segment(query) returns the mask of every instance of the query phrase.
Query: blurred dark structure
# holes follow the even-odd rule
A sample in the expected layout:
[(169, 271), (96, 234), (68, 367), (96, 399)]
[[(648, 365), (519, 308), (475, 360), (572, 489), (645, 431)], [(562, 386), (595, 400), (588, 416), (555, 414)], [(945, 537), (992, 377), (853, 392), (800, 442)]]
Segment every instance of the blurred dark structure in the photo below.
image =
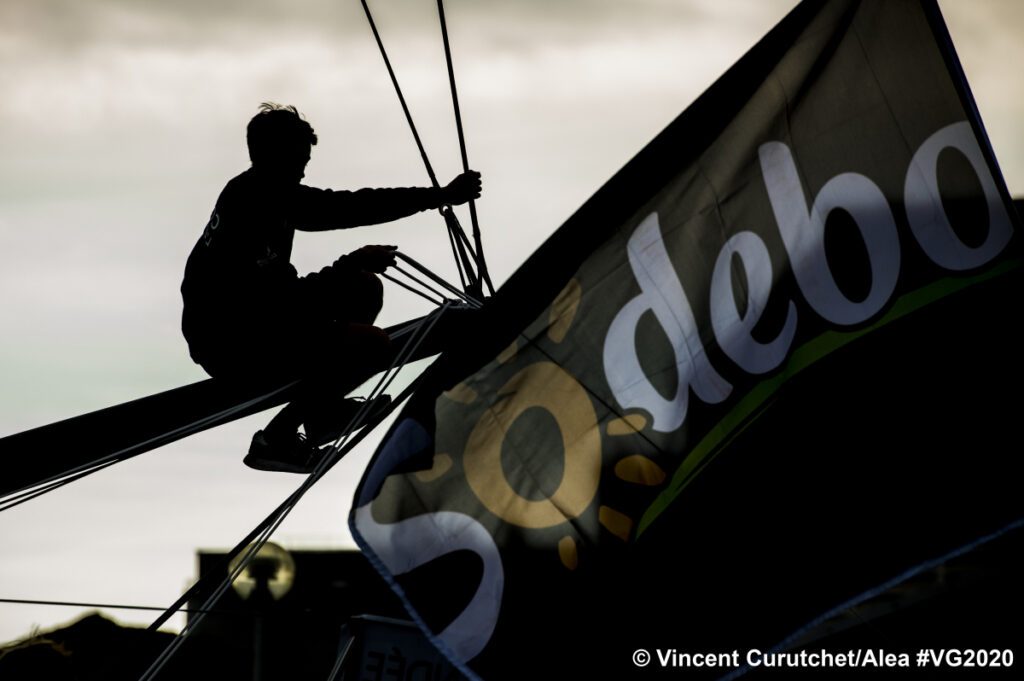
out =
[[(278, 566), (261, 552), (218, 603), (214, 612), (206, 614), (182, 649), (181, 657), (195, 660), (197, 651), (216, 650), (218, 678), (235, 678), (256, 681), (317, 679), (407, 679), (411, 681), (445, 681), (463, 678), (438, 653), (410, 621), (399, 600), (359, 551), (288, 551), (291, 564), (290, 586), (276, 579)], [(202, 551), (198, 553), (199, 577), (210, 573), (226, 575), (228, 562), (221, 552)], [(344, 666), (333, 676), (340, 654), (346, 653)], [(206, 667), (210, 658), (203, 654), (195, 663)], [(201, 604), (191, 603), (189, 609), (198, 609)]]
[[(69, 625), (38, 633), (0, 649), (0, 677), (6, 681), (123, 681), (136, 681), (157, 655), (174, 638), (174, 634), (159, 632), (151, 633), (142, 628), (123, 626), (97, 613), (89, 613)], [(182, 668), (176, 665), (168, 670), (171, 678)], [(199, 674), (191, 678), (196, 679), (210, 678)]]

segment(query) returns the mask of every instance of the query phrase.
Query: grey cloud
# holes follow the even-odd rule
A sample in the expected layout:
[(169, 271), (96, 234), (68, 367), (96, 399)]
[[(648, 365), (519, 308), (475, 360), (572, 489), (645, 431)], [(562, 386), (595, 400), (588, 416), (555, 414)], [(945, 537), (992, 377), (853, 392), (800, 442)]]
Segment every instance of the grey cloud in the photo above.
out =
[[(5, 0), (0, 6), (0, 43), (41, 46), (56, 52), (75, 52), (98, 42), (129, 46), (164, 45), (195, 46), (219, 41), (250, 42), (289, 32), (339, 38), (352, 33), (369, 36), (359, 1), (307, 0), (300, 5), (282, 0), (94, 0)], [(677, 2), (666, 0), (560, 0), (552, 3), (546, 0), (463, 0), (446, 4), (451, 30), (469, 40), (475, 37), (493, 44), (518, 46), (550, 36), (563, 40), (593, 39), (595, 30), (613, 33), (628, 24), (633, 30), (658, 29), (674, 24), (684, 27), (714, 19), (742, 23), (765, 14), (778, 18), (794, 3), (790, 0), (754, 3), (744, 0)], [(390, 0), (369, 3), (385, 37), (399, 38), (411, 32), (437, 32), (436, 5), (430, 0)]]
[(268, 34), (298, 31), (337, 33), (353, 23), (345, 18), (353, 13), (343, 3), (315, 0), (303, 3), (301, 12), (292, 4), (275, 0), (222, 0), (218, 2), (146, 0), (100, 0), (93, 2), (74, 0), (47, 0), (43, 2), (28, 0), (6, 0), (0, 7), (0, 38), (6, 42), (27, 46), (43, 46), (54, 52), (76, 52), (99, 42), (111, 45), (134, 46), (161, 45), (186, 47), (224, 40), (237, 41)]

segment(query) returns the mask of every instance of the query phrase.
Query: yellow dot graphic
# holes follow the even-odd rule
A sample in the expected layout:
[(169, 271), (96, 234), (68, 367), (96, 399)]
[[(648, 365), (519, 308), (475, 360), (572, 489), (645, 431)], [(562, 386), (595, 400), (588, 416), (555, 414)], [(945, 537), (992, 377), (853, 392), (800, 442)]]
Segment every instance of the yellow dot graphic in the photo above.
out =
[(662, 484), (666, 477), (665, 472), (652, 460), (641, 455), (633, 455), (624, 458), (617, 462), (614, 469), (616, 476), (624, 481), (636, 484), (650, 486), (657, 486)]
[(567, 334), (578, 310), (582, 293), (580, 283), (575, 279), (571, 279), (552, 304), (549, 313), (549, 327), (547, 333), (549, 339), (556, 343), (562, 342)]
[(518, 349), (518, 341), (513, 341), (509, 346), (498, 355), (497, 360), (500, 364), (504, 364), (512, 360), (516, 356)]
[(460, 383), (450, 390), (443, 393), (444, 397), (455, 402), (468, 405), (473, 403), (478, 397), (477, 392), (472, 388), (464, 383)]
[(441, 477), (452, 467), (453, 463), (452, 457), (445, 453), (437, 453), (433, 459), (433, 465), (431, 469), (423, 471), (417, 471), (415, 474), (418, 480), (425, 483), (431, 482)]
[(634, 413), (608, 422), (607, 430), (608, 436), (619, 436), (632, 435), (643, 430), (646, 426), (646, 418), (640, 414)]
[[(497, 392), (507, 397), (491, 406), (480, 418), (467, 440), (462, 461), (468, 483), (480, 501), (494, 514), (517, 526), (533, 528), (552, 527), (582, 514), (593, 499), (599, 483), (601, 464), (600, 434), (595, 413), (588, 394), (564, 369), (551, 362), (540, 362), (526, 367), (514, 376)], [(537, 500), (522, 497), (509, 483), (502, 464), (502, 448), (508, 429), (522, 413), (533, 408), (545, 409), (555, 420), (560, 430), (564, 455), (564, 471), (558, 489), (548, 498)]]
[(633, 522), (629, 517), (624, 514), (609, 507), (601, 505), (599, 509), (599, 522), (611, 533), (624, 541), (628, 541), (632, 530)]
[(560, 560), (567, 569), (574, 570), (578, 567), (578, 552), (576, 547), (576, 543), (570, 536), (565, 536), (560, 539), (558, 543), (558, 551)]

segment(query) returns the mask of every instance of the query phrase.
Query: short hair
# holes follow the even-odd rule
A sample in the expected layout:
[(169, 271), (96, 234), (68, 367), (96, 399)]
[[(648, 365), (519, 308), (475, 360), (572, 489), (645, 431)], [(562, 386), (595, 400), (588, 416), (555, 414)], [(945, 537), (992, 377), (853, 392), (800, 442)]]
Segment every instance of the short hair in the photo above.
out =
[(317, 145), (317, 137), (311, 125), (305, 120), (294, 106), (287, 106), (265, 101), (260, 106), (260, 111), (249, 122), (247, 128), (247, 142), (250, 158), (254, 164), (266, 161), (272, 162), (282, 157), (282, 152), (301, 144)]

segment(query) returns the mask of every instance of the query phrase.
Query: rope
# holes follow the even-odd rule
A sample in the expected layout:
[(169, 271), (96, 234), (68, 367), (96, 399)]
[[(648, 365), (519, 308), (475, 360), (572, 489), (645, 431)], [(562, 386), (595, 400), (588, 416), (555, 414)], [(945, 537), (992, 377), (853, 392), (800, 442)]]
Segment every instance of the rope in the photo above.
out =
[[(440, 190), (440, 185), (435, 174), (403, 93), (366, 0), (360, 0), (372, 32), (410, 129), (433, 187)], [(460, 275), (465, 287), (467, 284), (462, 267), (468, 267), (468, 262), (463, 261), (464, 253), (460, 259), (460, 251), (456, 248), (457, 240), (449, 225), (449, 238), (452, 243), (453, 255), (459, 267)], [(475, 275), (470, 275), (469, 284), (474, 280)]]
[(354, 642), (354, 637), (350, 637), (346, 642), (339, 653), (333, 668), (328, 678), (328, 681), (340, 681), (341, 677), (340, 675), (341, 669), (351, 649)]
[(380, 273), (380, 276), (423, 298), (436, 305), (443, 305), (444, 299), (438, 300), (433, 298), (427, 294), (386, 273)]
[[(469, 171), (468, 157), (457, 90), (453, 64), (443, 4), (443, 0), (437, 0), (439, 19), (449, 78), (450, 88), (463, 168), (464, 173)], [(480, 279), (487, 284), (489, 290), (493, 295), (494, 289), (489, 277), (484, 256), (481, 234), (474, 200), (469, 200), (469, 208), (473, 233), (478, 274)]]
[(420, 137), (407, 104), (395, 74), (374, 21), (366, 0), (360, 0), (373, 34), (399, 100), (407, 121), (420, 153), (428, 175), (434, 188), (440, 188), (439, 184)]
[[(224, 560), (227, 561), (245, 552), (240, 562), (204, 601), (200, 609), (209, 610), (219, 599), (242, 570), (247, 567), (259, 549), (263, 546), (305, 493), (320, 478), (311, 474), (306, 481), (237, 545), (232, 550)], [(205, 617), (201, 612), (197, 617), (191, 619), (175, 639), (156, 659), (143, 676), (141, 681), (151, 681), (177, 651), (195, 628)], [(200, 592), (208, 585), (202, 578), (149, 626), (149, 631), (155, 631), (161, 626), (191, 598), (198, 597)], [(346, 453), (363, 439), (357, 436), (342, 453)], [(363, 437), (368, 430), (359, 434)]]
[(31, 489), (27, 491), (19, 491), (9, 498), (5, 498), (0, 506), (0, 512), (5, 511), (44, 495), (66, 485), (81, 479), (93, 473), (113, 465), (119, 461), (108, 461), (87, 470), (73, 474), (59, 480), (46, 483), (41, 487)]
[(438, 314), (427, 320), (421, 321), (410, 340), (392, 362), (391, 366), (382, 374), (381, 378), (370, 393), (371, 397), (364, 402), (336, 441), (327, 455), (323, 457), (314, 470), (313, 475), (319, 475), (321, 470), (325, 472), (341, 457), (337, 455), (353, 431), (359, 427), (367, 414), (374, 398), (384, 392), (398, 374), (396, 367), (402, 367), (408, 358), (422, 343), (449, 305), (445, 303)]
[[(80, 602), (22, 599), (0, 598), (0, 603), (68, 607), (100, 608), (118, 610), (153, 611), (165, 611), (165, 606), (149, 606)], [(207, 611), (191, 609), (182, 609), (181, 612), (190, 613), (210, 612), (215, 614), (248, 615), (252, 613), (222, 610)]]
[[(295, 495), (302, 491), (305, 485), (287, 499), (229, 553), (229, 560), (239, 553), (247, 546), (253, 543), (266, 528), (266, 527), (278, 513), (284, 512), (289, 503), (297, 499)], [(197, 594), (200, 589), (201, 583), (197, 582), (165, 612), (163, 616), (150, 625), (150, 630), (155, 630), (165, 622), (177, 610), (188, 600)], [(409, 326), (415, 326), (417, 332), (423, 325), (425, 320), (421, 320), (415, 324)], [(353, 447), (365, 434), (366, 430), (352, 445)], [(306, 483), (316, 474), (315, 470)], [(411, 343), (415, 340), (415, 332), (414, 339), (409, 342)]]
[(464, 269), (463, 263), (461, 259), (458, 255), (458, 249), (457, 245), (458, 241), (456, 236), (446, 220), (446, 229), (459, 276), (460, 281), (464, 290), (468, 289), (469, 285)]
[[(472, 306), (478, 308), (482, 305), (478, 299), (459, 290), (418, 262), (409, 256), (401, 252), (396, 252), (396, 257), (400, 259), (442, 287), (461, 298)], [(395, 265), (395, 269), (401, 272), (411, 278), (415, 278), (411, 274)]]
[(459, 259), (463, 262), (469, 278), (468, 286), (463, 278), (463, 289), (468, 292), (482, 290), (478, 274), (473, 269), (468, 256), (472, 256), (472, 261), (479, 271), (480, 259), (474, 251), (453, 209), (447, 206), (443, 206), (440, 211), (445, 221), (450, 237), (454, 240)]
[(147, 440), (139, 442), (85, 464), (80, 465), (0, 497), (0, 512), (19, 505), (119, 462), (126, 460), (160, 445), (179, 439), (200, 431), (219, 421), (230, 417), (259, 403), (293, 387), (298, 381), (294, 381), (285, 385), (246, 401), (161, 434)]
[[(480, 273), (487, 271), (481, 256), (469, 246), (469, 241), (457, 220), (449, 219), (455, 215), (443, 205), (439, 210), (444, 217), (449, 234), (449, 238), (464, 290), (469, 291), (482, 291)], [(360, 1), (383, 60), (433, 187), (439, 188), (440, 186), (421, 139), (368, 5), (367, 0)], [(461, 123), (461, 117), (456, 99), (456, 116), (464, 169), (468, 171), (468, 163)], [(448, 68), (454, 96), (454, 75), (452, 67), (446, 29), (443, 27)], [(471, 217), (473, 221), (475, 237), (479, 247), (480, 241), (474, 203), (470, 202)], [(493, 288), (488, 278), (487, 284), (493, 294)]]
[[(296, 496), (300, 491), (304, 493), (305, 484), (287, 499), (233, 549), (229, 552), (227, 561), (233, 558), (247, 546), (253, 543), (265, 530), (267, 526), (277, 514), (285, 512), (288, 504), (298, 500)], [(149, 630), (155, 630), (165, 622), (176, 611), (187, 601), (198, 594), (203, 584), (201, 579), (167, 609), (163, 615), (150, 625)], [(402, 329), (403, 335), (409, 327), (414, 327), (417, 332), (423, 325), (425, 320), (421, 320), (415, 324), (411, 325)], [(360, 434), (352, 445), (357, 444), (368, 431), (368, 430)], [(315, 471), (306, 482), (308, 483), (316, 473)], [(396, 400), (396, 404), (400, 400)]]
[[(450, 301), (446, 301), (437, 313), (423, 321), (415, 331), (412, 339), (404, 346), (403, 350), (396, 358), (392, 366), (403, 366), (424, 341), (444, 314), (451, 306)], [(392, 371), (389, 376), (386, 372), (375, 389), (379, 393), (383, 393), (391, 384), (398, 375), (399, 371)], [(361, 418), (362, 412), (369, 409), (369, 400), (363, 406), (356, 418)]]
[[(398, 355), (372, 392), (370, 397), (346, 427), (346, 431), (324, 456), (302, 484), (276, 509), (230, 552), (227, 561), (246, 550), (238, 564), (203, 603), (200, 610), (210, 610), (286, 518), (304, 495), (337, 461), (355, 446), (377, 425), (414, 391), (419, 379), (415, 381), (365, 428), (352, 438), (353, 431), (359, 427), (373, 399), (389, 385), (399, 371), (392, 371), (403, 364), (405, 359), (415, 352), (448, 307), (447, 302), (439, 313), (418, 323), (413, 336)], [(206, 614), (201, 612), (196, 617), (191, 619), (170, 645), (164, 649), (143, 675), (140, 681), (150, 681), (157, 675), (204, 618)], [(200, 592), (205, 582), (201, 579), (148, 627), (152, 631), (160, 627), (186, 602)]]
[[(394, 266), (395, 271), (401, 274), (433, 294), (439, 296), (444, 300), (448, 299), (446, 295), (443, 292), (439, 291), (430, 284), (417, 277), (416, 275), (398, 266)], [(448, 290), (454, 292), (458, 290), (453, 287), (444, 287)]]

